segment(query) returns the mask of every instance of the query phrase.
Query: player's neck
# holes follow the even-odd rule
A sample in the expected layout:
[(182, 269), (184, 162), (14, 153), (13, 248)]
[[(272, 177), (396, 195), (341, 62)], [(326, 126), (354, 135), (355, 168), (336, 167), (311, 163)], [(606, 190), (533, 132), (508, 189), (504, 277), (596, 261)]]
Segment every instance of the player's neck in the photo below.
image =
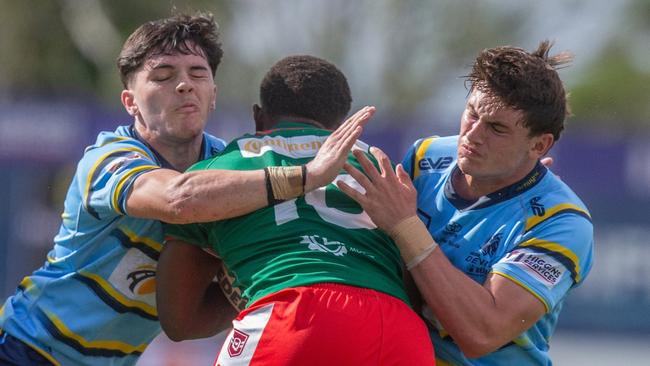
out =
[(496, 176), (494, 177), (478, 177), (466, 174), (459, 169), (455, 169), (452, 178), (452, 182), (454, 189), (459, 196), (467, 200), (475, 200), (479, 198), (490, 194), (512, 185), (518, 182), (528, 175), (535, 167), (536, 163), (529, 167), (527, 166), (516, 173), (503, 177)]
[(139, 128), (136, 123), (136, 130), (139, 138), (143, 140), (168, 164), (175, 170), (182, 172), (186, 170), (192, 165), (198, 161), (200, 156), (203, 139), (203, 135), (198, 135), (190, 141), (179, 140), (166, 138), (157, 133)]

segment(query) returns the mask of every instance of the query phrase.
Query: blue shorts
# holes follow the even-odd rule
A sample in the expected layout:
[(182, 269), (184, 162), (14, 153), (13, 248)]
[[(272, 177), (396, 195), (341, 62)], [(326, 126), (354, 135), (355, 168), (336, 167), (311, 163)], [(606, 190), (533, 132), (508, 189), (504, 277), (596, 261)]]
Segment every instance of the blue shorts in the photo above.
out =
[(0, 366), (53, 366), (53, 364), (40, 354), (22, 341), (4, 332), (0, 333)]

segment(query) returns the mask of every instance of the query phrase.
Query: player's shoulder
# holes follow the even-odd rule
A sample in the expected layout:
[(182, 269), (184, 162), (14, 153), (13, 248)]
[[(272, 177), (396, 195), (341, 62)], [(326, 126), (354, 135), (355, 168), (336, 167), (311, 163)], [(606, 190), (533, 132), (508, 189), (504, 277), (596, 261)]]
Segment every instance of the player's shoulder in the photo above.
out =
[(208, 153), (211, 157), (223, 151), (227, 145), (226, 141), (220, 138), (206, 132), (203, 133), (204, 139)]
[(547, 171), (541, 182), (527, 192), (526, 196), (528, 208), (528, 215), (526, 223), (526, 231), (529, 231), (536, 227), (540, 226), (544, 223), (555, 222), (558, 224), (562, 222), (566, 222), (573, 227), (574, 231), (581, 227), (586, 231), (592, 230), (592, 219), (588, 207), (570, 187), (558, 177), (551, 172)]
[(103, 131), (99, 133), (94, 144), (87, 146), (82, 157), (79, 162), (78, 167), (82, 171), (89, 170), (95, 170), (96, 167), (104, 165), (116, 159), (131, 159), (129, 160), (143, 159), (149, 161), (153, 164), (158, 165), (155, 155), (150, 148), (133, 136), (130, 132), (128, 126), (120, 126), (114, 131)]
[(449, 136), (440, 136), (434, 135), (427, 137), (421, 138), (417, 140), (412, 144), (412, 148), (415, 154), (423, 155), (430, 154), (437, 154), (443, 152), (455, 152), (455, 150), (457, 145), (458, 137), (457, 135)]

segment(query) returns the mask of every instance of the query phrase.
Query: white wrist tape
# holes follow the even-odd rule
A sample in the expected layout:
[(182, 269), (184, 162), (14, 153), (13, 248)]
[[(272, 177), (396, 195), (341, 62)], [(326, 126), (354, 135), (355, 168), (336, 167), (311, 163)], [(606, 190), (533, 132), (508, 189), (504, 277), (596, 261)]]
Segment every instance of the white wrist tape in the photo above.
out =
[(389, 234), (395, 242), (406, 265), (408, 270), (410, 270), (430, 255), (438, 245), (434, 240), (425, 226), (417, 216), (412, 216), (401, 221), (390, 230)]

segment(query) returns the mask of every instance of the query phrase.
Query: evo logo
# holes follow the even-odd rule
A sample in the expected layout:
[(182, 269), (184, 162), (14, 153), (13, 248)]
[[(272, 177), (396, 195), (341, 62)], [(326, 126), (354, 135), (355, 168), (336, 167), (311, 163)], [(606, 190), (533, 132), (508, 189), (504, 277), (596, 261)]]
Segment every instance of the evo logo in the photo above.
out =
[(425, 158), (421, 159), (418, 163), (419, 169), (423, 171), (428, 170), (443, 170), (449, 167), (453, 161), (453, 157), (449, 156), (441, 157), (434, 161), (432, 158)]

